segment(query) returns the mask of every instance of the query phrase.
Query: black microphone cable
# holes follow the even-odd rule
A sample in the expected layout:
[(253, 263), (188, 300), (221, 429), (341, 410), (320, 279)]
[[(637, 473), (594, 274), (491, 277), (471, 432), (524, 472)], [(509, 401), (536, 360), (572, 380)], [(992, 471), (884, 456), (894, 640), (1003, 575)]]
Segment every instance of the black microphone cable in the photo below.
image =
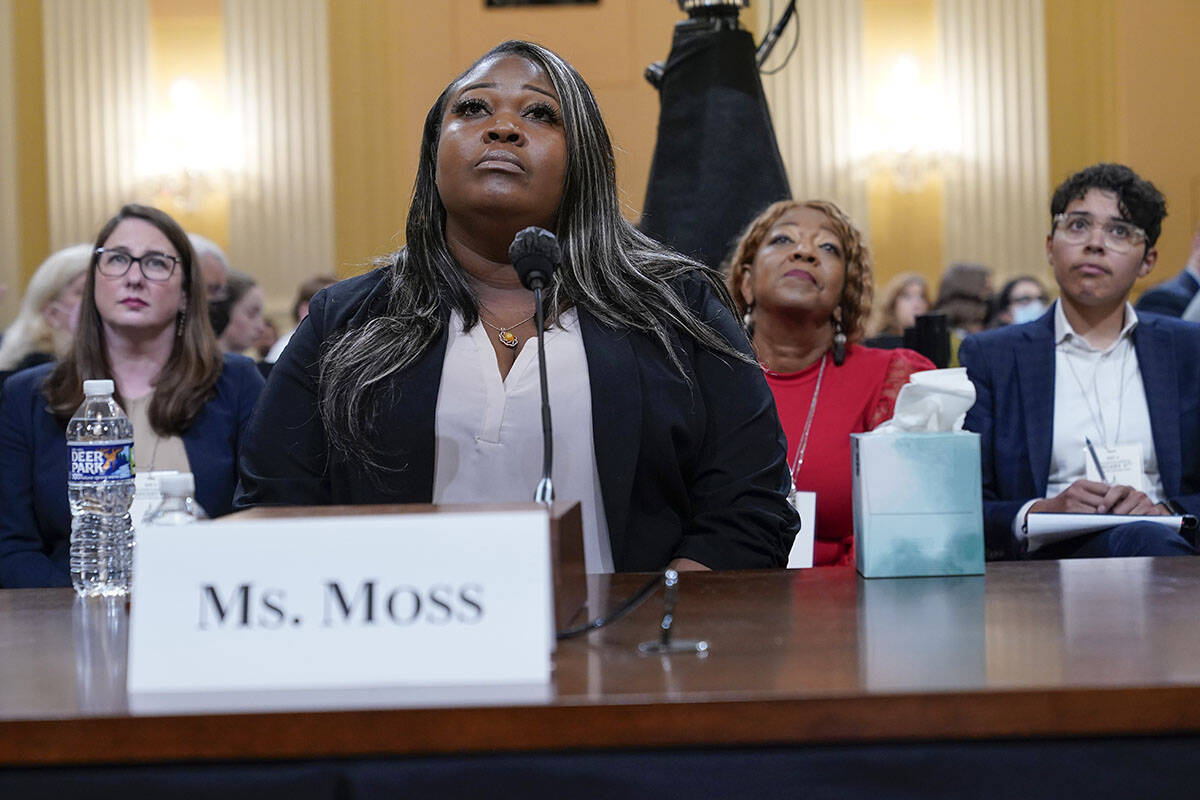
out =
[(558, 641), (576, 638), (620, 620), (637, 608), (651, 596), (665, 576), (665, 572), (656, 574), (648, 581), (630, 598), (614, 610), (603, 616), (595, 618), (584, 624), (557, 632), (556, 637)]

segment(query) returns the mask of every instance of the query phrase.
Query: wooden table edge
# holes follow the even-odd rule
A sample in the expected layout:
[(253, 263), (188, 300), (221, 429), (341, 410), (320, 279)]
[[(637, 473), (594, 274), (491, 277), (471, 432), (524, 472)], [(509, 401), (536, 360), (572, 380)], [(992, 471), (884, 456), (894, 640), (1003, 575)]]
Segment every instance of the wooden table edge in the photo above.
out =
[(796, 746), (925, 741), (959, 741), (1187, 735), (1200, 732), (1200, 686), (990, 691), (986, 693), (924, 693), (838, 697), (558, 705), (548, 706), (323, 711), (255, 714), (77, 718), (58, 720), (12, 720), (0, 722), (0, 767), (209, 761), (242, 761), (598, 750)]

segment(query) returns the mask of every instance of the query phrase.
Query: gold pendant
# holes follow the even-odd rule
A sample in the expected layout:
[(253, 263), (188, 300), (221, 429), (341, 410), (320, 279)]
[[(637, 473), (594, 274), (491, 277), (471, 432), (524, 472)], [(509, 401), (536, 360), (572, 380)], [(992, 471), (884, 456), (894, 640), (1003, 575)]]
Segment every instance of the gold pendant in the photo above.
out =
[(500, 342), (507, 347), (511, 349), (515, 349), (519, 342), (518, 337), (509, 330), (507, 329), (499, 329), (497, 334)]

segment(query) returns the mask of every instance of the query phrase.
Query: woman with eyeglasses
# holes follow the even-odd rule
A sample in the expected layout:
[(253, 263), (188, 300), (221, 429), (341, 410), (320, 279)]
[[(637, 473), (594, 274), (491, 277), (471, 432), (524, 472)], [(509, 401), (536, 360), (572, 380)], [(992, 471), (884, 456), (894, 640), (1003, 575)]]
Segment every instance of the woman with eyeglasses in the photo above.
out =
[(995, 303), (996, 314), (989, 327), (1000, 327), (1011, 324), (1020, 324), (1036, 320), (1049, 309), (1049, 299), (1041, 283), (1036, 277), (1025, 275), (1010, 279), (1002, 288)]
[(112, 378), (117, 400), (133, 422), (137, 471), (179, 470), (195, 474), (197, 500), (211, 517), (229, 512), (236, 483), (236, 452), (263, 383), (252, 361), (237, 355), (222, 355), (208, 321), (204, 284), (184, 230), (166, 214), (149, 206), (127, 205), (101, 229), (92, 253), (72, 351), (56, 365), (43, 365), (18, 373), (8, 380), (0, 407), (0, 587), (70, 586), (68, 563), (71, 518), (68, 505), (66, 423), (83, 400), (83, 380)]

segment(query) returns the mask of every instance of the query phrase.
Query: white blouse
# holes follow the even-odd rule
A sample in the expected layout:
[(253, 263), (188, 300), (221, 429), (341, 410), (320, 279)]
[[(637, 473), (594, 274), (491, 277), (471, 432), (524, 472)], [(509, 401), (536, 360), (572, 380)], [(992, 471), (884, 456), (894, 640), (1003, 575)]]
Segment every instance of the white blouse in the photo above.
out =
[[(523, 345), (506, 379), (502, 380), (487, 328), (479, 323), (463, 334), (461, 316), (452, 311), (436, 408), (435, 431), (436, 439), (433, 502), (442, 503), (530, 502), (541, 476), (543, 450), (537, 342), (532, 338)], [(612, 573), (613, 562), (594, 451), (589, 371), (577, 314), (573, 308), (561, 316), (557, 325), (545, 332), (547, 376), (552, 414), (554, 459), (552, 476), (556, 500), (581, 502), (585, 557), (588, 573)]]

